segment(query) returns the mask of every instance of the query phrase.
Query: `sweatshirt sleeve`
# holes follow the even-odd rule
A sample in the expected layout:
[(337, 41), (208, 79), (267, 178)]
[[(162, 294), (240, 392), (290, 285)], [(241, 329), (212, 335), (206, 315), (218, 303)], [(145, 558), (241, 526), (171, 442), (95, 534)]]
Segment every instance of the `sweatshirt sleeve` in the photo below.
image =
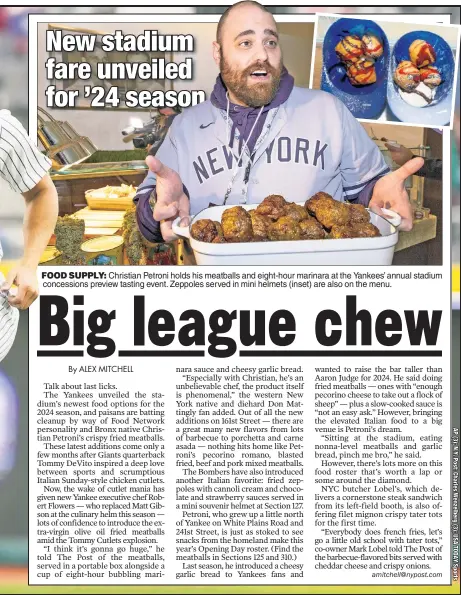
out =
[(145, 184), (148, 176), (147, 176), (143, 183), (143, 188), (139, 187), (134, 199), (134, 203), (136, 204), (136, 218), (139, 231), (146, 240), (152, 243), (162, 242), (164, 241), (160, 230), (160, 223), (153, 219), (153, 210), (150, 203), (150, 200), (153, 195), (155, 200), (155, 184)]
[(363, 205), (371, 195), (372, 188), (378, 179), (390, 171), (379, 149), (369, 137), (364, 129), (343, 103), (337, 100), (342, 114), (342, 138), (343, 150), (341, 161), (341, 171), (343, 186), (344, 198), (352, 202), (360, 200)]
[[(160, 229), (160, 222), (154, 220), (153, 215), (153, 209), (151, 205), (151, 198), (155, 199), (156, 177), (154, 173), (149, 171), (145, 179), (139, 186), (134, 199), (136, 206), (136, 215), (138, 227), (140, 232), (146, 240), (152, 243), (160, 242), (164, 242)], [(172, 124), (163, 142), (155, 155), (163, 164), (178, 172), (179, 165), (178, 160), (177, 149), (174, 141), (173, 132), (178, 116)]]

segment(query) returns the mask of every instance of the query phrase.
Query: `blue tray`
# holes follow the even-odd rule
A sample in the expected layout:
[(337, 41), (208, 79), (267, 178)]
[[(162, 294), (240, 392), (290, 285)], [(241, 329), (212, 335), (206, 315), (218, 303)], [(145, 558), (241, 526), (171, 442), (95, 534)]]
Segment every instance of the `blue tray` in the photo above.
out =
[[(387, 92), (387, 99), (389, 107), (398, 120), (414, 124), (422, 124), (432, 126), (442, 126), (450, 124), (454, 75), (455, 64), (451, 48), (445, 40), (436, 34), (425, 31), (413, 31), (401, 37), (394, 46), (390, 62)], [(434, 65), (441, 73), (443, 83), (437, 89), (433, 102), (429, 105), (420, 108), (411, 106), (400, 97), (399, 88), (393, 81), (393, 74), (396, 67), (402, 60), (409, 60), (409, 48), (412, 42), (418, 39), (423, 39), (432, 45), (436, 53), (436, 60)]]
[[(377, 119), (383, 111), (386, 105), (386, 90), (390, 53), (388, 40), (384, 32), (375, 22), (362, 19), (341, 18), (332, 24), (325, 35), (323, 46), (323, 61), (321, 83), (321, 89), (331, 93), (337, 97), (345, 104), (355, 117), (365, 119)], [(366, 32), (375, 35), (381, 39), (384, 48), (383, 54), (375, 63), (377, 81), (373, 84), (361, 87), (354, 87), (345, 76), (346, 70), (344, 65), (329, 70), (333, 65), (338, 63), (339, 59), (336, 54), (335, 48), (340, 39), (344, 37), (349, 33), (362, 37)]]

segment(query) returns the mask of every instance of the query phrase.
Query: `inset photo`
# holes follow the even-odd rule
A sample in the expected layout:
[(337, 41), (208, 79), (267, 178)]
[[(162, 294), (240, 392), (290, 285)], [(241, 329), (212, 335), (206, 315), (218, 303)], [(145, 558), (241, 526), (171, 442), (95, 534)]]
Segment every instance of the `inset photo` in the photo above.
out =
[(454, 25), (415, 25), (403, 23), (370, 20), (330, 15), (319, 15), (313, 69), (312, 88), (324, 90), (338, 97), (349, 109), (356, 118), (368, 120), (399, 122), (430, 127), (452, 126), (459, 43), (459, 27)]

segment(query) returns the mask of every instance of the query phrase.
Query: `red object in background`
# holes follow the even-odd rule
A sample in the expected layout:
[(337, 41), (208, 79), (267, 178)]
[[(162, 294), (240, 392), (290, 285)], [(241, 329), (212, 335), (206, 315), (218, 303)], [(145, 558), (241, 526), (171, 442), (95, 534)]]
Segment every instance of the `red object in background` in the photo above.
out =
[(39, 7), (6, 7), (2, 9), (3, 18), (6, 18), (6, 22), (4, 26), (12, 38), (13, 51), (18, 54), (26, 54), (28, 50), (28, 17), (30, 13), (39, 12)]
[(7, 26), (8, 20), (8, 13), (6, 8), (4, 7), (0, 7), (0, 31), (4, 30)]

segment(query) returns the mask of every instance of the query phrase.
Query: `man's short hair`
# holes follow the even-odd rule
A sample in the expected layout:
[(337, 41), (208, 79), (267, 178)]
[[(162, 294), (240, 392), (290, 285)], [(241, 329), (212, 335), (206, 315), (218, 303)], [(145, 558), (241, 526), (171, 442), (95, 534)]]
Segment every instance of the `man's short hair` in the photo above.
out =
[(231, 11), (238, 7), (245, 5), (251, 5), (255, 6), (259, 8), (263, 11), (272, 14), (270, 10), (258, 2), (254, 0), (242, 0), (228, 7), (221, 16), (218, 23), (217, 27), (216, 36), (216, 40), (221, 46), (222, 34), (222, 30), (225, 23)]

